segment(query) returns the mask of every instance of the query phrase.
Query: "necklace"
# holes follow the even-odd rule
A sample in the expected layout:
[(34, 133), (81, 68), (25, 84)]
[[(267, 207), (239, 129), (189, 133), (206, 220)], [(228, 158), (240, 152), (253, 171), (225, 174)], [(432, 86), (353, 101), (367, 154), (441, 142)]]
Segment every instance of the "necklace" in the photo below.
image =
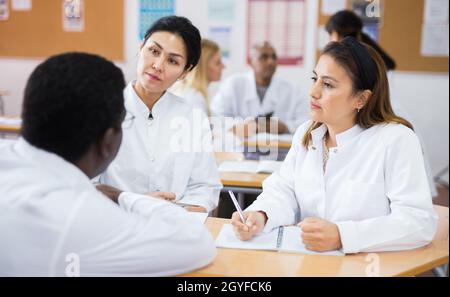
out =
[(326, 134), (323, 139), (323, 170), (324, 174), (326, 172), (326, 168), (329, 157), (329, 152), (328, 148), (326, 144)]

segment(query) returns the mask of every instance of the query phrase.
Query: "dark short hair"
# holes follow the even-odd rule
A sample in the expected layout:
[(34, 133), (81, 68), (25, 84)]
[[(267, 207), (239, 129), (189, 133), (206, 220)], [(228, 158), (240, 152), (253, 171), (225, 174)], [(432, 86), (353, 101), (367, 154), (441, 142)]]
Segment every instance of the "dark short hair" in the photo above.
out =
[(74, 162), (80, 159), (108, 128), (120, 129), (121, 122), (124, 112), (124, 102), (123, 91), (125, 83), (122, 71), (111, 62), (99, 56), (85, 53), (67, 53), (51, 57), (42, 63), (34, 70), (29, 78), (25, 89), (22, 113), (22, 136), (31, 144), (39, 148), (55, 153), (70, 162)]
[(362, 20), (355, 12), (348, 10), (343, 10), (334, 14), (328, 21), (325, 27), (326, 31), (330, 34), (334, 31), (343, 38), (348, 37), (354, 37), (368, 45), (376, 50), (381, 56), (388, 70), (392, 70), (396, 68), (396, 63), (393, 58), (388, 55), (378, 44), (377, 42), (372, 39), (369, 35), (363, 32), (364, 25)]
[(354, 12), (349, 10), (343, 10), (334, 14), (328, 21), (325, 28), (330, 35), (334, 31), (338, 33), (340, 36), (344, 37), (351, 36), (357, 38), (362, 31), (363, 27), (363, 23), (361, 18)]
[(147, 30), (145, 35), (144, 44), (152, 34), (156, 32), (164, 31), (179, 35), (182, 38), (187, 50), (187, 63), (185, 67), (185, 70), (189, 69), (190, 70), (194, 68), (198, 63), (201, 53), (201, 36), (199, 30), (192, 24), (190, 20), (184, 17), (176, 16), (167, 16), (161, 18), (152, 24), (152, 26)]

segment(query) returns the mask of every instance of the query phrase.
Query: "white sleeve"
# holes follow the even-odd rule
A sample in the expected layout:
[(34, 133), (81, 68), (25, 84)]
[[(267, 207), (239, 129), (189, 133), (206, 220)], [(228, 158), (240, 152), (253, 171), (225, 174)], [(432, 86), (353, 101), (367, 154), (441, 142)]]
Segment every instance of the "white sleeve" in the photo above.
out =
[(94, 197), (87, 197), (65, 233), (58, 264), (60, 274), (64, 274), (64, 265), (68, 255), (76, 255), (79, 260), (79, 272), (81, 276), (169, 276), (187, 272), (204, 266), (211, 262), (216, 254), (213, 238), (203, 224), (191, 216), (182, 208), (166, 201), (132, 193), (122, 193), (119, 198), (120, 208), (106, 198), (99, 194)]
[(434, 211), (430, 192), (425, 171), (422, 152), (417, 137), (412, 133), (406, 134), (395, 140), (386, 153), (385, 162), (385, 191), (390, 203), (391, 214), (361, 221), (351, 221), (337, 222), (343, 247), (344, 253), (375, 252), (405, 250), (417, 248), (428, 244), (433, 238), (437, 228), (438, 217)]
[(201, 137), (192, 139), (196, 144), (194, 150), (195, 159), (192, 167), (190, 170), (189, 180), (180, 202), (188, 204), (203, 206), (208, 212), (211, 211), (217, 207), (220, 193), (222, 187), (214, 153), (213, 151), (212, 136), (208, 118), (204, 113), (200, 113), (203, 122)]
[(210, 104), (211, 112), (214, 116), (229, 117), (235, 117), (236, 115), (233, 110), (234, 92), (233, 84), (231, 80), (225, 80), (220, 86), (217, 94), (213, 98)]
[[(263, 182), (263, 192), (245, 211), (264, 211), (268, 218), (264, 231), (267, 232), (281, 225), (288, 225), (296, 223), (296, 216), (299, 211), (299, 208), (294, 189), (295, 165), (298, 154), (301, 153), (299, 141), (293, 141), (293, 144), (286, 157), (279, 171), (274, 173)], [(293, 139), (298, 140), (302, 129), (299, 129), (295, 134)]]

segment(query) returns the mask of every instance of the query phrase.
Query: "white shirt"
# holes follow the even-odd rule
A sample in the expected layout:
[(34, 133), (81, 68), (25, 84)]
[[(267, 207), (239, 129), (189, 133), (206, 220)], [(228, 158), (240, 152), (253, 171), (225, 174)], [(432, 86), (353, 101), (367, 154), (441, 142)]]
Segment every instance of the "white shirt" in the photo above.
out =
[(194, 109), (198, 109), (205, 113), (207, 116), (209, 112), (206, 99), (205, 98), (199, 91), (193, 88), (188, 88), (184, 87), (186, 88), (180, 88), (172, 93), (186, 100)]
[(86, 175), (76, 167), (54, 154), (36, 148), (20, 138), (17, 143), (1, 146), (0, 154), (0, 276), (163, 276), (179, 274), (201, 267), (209, 263), (216, 256), (212, 237), (203, 225), (179, 206), (157, 199), (130, 193), (121, 193), (118, 205), (96, 190)]
[(217, 94), (213, 99), (211, 103), (211, 110), (214, 115), (229, 117), (239, 117), (244, 119), (274, 112), (273, 117), (276, 117), (288, 126), (290, 132), (293, 133), (298, 127), (301, 124), (309, 119), (309, 110), (306, 101), (302, 99), (300, 95), (290, 83), (278, 77), (274, 76), (262, 102), (262, 104), (257, 93), (254, 71), (234, 75), (225, 80), (221, 85)]
[(177, 200), (187, 204), (200, 205), (210, 211), (217, 207), (220, 191), (222, 187), (212, 147), (212, 140), (209, 122), (205, 114), (199, 110), (195, 110), (181, 98), (167, 92), (154, 104), (152, 112), (153, 119), (149, 119), (149, 109), (138, 96), (130, 82), (125, 91), (125, 105), (127, 112), (131, 112), (136, 117), (130, 129), (123, 129), (123, 141), (117, 156), (107, 169), (100, 177), (100, 182), (111, 185), (128, 192), (145, 193), (159, 191), (176, 193)]
[(426, 171), (432, 197), (437, 197), (438, 195), (437, 189), (434, 181), (434, 177), (431, 169), (429, 153), (428, 155), (423, 138), (424, 133), (421, 133), (419, 125), (417, 125), (417, 121), (412, 117), (398, 101), (392, 101), (392, 106), (395, 114), (407, 120), (412, 124), (414, 128), (414, 132), (415, 132), (421, 144), (424, 161)]
[(323, 171), (323, 137), (327, 130), (325, 124), (312, 132), (312, 144), (308, 150), (303, 147), (301, 141), (310, 123), (308, 121), (298, 129), (293, 138), (293, 145), (280, 170), (265, 180), (263, 186), (263, 192), (247, 210), (261, 210), (267, 213), (268, 219), (265, 231), (281, 225), (298, 223), (296, 216), (299, 212), (301, 220), (310, 217), (319, 217), (338, 225), (344, 253), (373, 252), (403, 250), (416, 248), (427, 244), (433, 239), (437, 226), (437, 216), (434, 212), (419, 141), (413, 131), (402, 125), (391, 124), (375, 126), (365, 130), (356, 126), (336, 136), (337, 147), (330, 150), (325, 175)]

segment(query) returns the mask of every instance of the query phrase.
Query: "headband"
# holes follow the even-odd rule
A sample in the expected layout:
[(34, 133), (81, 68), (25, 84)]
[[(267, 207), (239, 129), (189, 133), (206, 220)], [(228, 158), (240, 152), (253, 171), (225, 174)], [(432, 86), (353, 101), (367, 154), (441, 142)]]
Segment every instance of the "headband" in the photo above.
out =
[(356, 39), (353, 37), (346, 37), (340, 42), (349, 48), (356, 63), (358, 69), (360, 80), (361, 85), (357, 87), (363, 90), (373, 90), (376, 80), (376, 73), (377, 69), (374, 61), (370, 55), (366, 47)]

